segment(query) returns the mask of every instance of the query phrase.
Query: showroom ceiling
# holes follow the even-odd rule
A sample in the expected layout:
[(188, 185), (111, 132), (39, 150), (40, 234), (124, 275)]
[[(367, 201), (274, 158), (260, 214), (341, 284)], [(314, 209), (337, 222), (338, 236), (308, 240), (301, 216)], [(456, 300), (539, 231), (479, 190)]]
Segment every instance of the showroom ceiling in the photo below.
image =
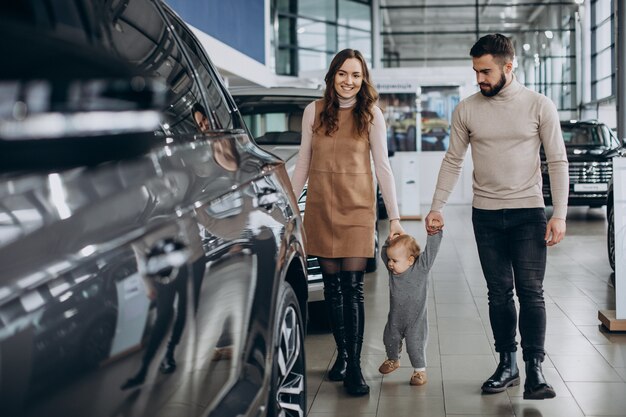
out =
[(399, 66), (406, 67), (463, 65), (467, 64), (469, 50), (478, 37), (488, 33), (499, 32), (518, 40), (527, 35), (537, 31), (544, 32), (548, 30), (558, 32), (559, 28), (570, 27), (569, 23), (563, 20), (563, 16), (570, 17), (582, 1), (578, 0), (559, 1), (553, 0), (381, 0), (381, 28), (384, 66), (395, 67)]

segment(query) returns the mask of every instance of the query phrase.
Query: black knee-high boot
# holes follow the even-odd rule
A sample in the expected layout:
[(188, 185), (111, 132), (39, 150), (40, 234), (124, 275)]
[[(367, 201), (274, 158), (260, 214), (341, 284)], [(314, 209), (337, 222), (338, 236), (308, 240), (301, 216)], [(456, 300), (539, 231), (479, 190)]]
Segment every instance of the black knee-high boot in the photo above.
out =
[(323, 274), (324, 292), (325, 302), (328, 310), (333, 334), (337, 348), (337, 356), (335, 362), (327, 374), (328, 379), (334, 381), (340, 381), (345, 378), (347, 362), (347, 358), (343, 309), (343, 300), (339, 273), (335, 274)]
[(363, 377), (360, 364), (360, 358), (362, 346), (364, 329), (363, 277), (364, 271), (343, 271), (341, 274), (341, 285), (343, 293), (344, 305), (344, 320), (346, 332), (347, 366), (346, 376), (344, 380), (344, 386), (349, 395), (359, 396), (368, 394), (370, 389)]

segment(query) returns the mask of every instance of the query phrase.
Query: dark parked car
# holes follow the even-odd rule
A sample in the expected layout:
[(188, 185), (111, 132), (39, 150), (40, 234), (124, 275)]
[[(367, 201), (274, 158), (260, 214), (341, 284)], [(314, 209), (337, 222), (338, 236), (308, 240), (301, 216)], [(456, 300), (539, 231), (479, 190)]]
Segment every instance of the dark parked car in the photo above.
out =
[[(600, 207), (606, 204), (608, 191), (608, 185), (612, 175), (612, 158), (617, 154), (620, 147), (619, 141), (612, 132), (605, 124), (595, 121), (561, 121), (561, 128), (569, 162), (569, 178), (570, 184), (568, 206), (581, 206)], [(545, 160), (545, 154), (541, 151), (543, 186), (543, 194), (546, 205), (552, 205), (547, 164)]]
[[(282, 87), (265, 88), (260, 87), (237, 87), (230, 90), (248, 128), (255, 140), (260, 146), (287, 161), (288, 171), (291, 177), (294, 169), (301, 140), (302, 115), (306, 106), (313, 101), (321, 98), (323, 94), (322, 90), (308, 88)], [(310, 301), (317, 301), (323, 299), (321, 274), (316, 257), (309, 257)], [(376, 271), (378, 254), (378, 231), (376, 231), (376, 240), (375, 257), (368, 259), (367, 272)], [(387, 218), (386, 211), (380, 190), (378, 194), (377, 209), (379, 218)], [(300, 208), (304, 215), (306, 197), (306, 186), (299, 200)]]
[(306, 259), (300, 217), (283, 161), (259, 148), (250, 138), (233, 101), (199, 43), (186, 26), (164, 3), (154, 0), (127, 0), (122, 2), (33, 0), (26, 2), (3, 2), (0, 6), (0, 54), (4, 59), (0, 76), (0, 416), (302, 416), (307, 412), (304, 343), (307, 297)]
[[(615, 222), (614, 208), (613, 175), (609, 181), (608, 192), (608, 197), (606, 202), (607, 208), (607, 251), (610, 265), (613, 270), (615, 270)], [(626, 144), (617, 150), (617, 154), (614, 156), (621, 157), (626, 157)]]

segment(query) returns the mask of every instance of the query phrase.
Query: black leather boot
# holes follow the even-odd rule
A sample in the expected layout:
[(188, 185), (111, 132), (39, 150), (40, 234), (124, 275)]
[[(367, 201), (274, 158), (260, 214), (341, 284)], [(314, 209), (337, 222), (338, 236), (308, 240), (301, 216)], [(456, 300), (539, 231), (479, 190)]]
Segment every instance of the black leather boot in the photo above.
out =
[(541, 400), (550, 398), (554, 398), (556, 394), (553, 388), (546, 381), (542, 371), (541, 360), (538, 358), (532, 358), (525, 362), (526, 378), (524, 388), (523, 398), (528, 399)]
[(517, 386), (520, 382), (519, 373), (516, 361), (516, 352), (500, 352), (500, 362), (494, 374), (484, 382), (481, 388), (484, 393), (496, 393), (504, 391), (511, 386)]
[(367, 395), (370, 390), (363, 377), (360, 364), (360, 358), (362, 346), (364, 329), (364, 325), (363, 280), (364, 272), (360, 271), (345, 271), (341, 273), (341, 284), (344, 300), (344, 318), (346, 338), (347, 362), (347, 366), (346, 375), (344, 381), (344, 386), (348, 394), (355, 396)]
[(161, 373), (166, 374), (173, 373), (175, 370), (177, 365), (174, 356), (174, 347), (168, 347), (166, 354), (161, 363), (159, 369)]
[(333, 334), (337, 349), (337, 354), (335, 362), (327, 374), (327, 378), (332, 381), (341, 381), (345, 378), (347, 363), (347, 357), (345, 337), (345, 331), (343, 311), (343, 299), (340, 280), (340, 273), (335, 274), (322, 274), (324, 285), (324, 295)]

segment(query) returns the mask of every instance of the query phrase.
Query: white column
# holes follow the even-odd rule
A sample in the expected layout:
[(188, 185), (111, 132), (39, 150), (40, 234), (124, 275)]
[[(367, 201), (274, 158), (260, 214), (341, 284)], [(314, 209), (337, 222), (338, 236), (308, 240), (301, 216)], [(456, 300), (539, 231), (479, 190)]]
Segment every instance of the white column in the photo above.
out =
[(381, 31), (380, 3), (380, 0), (372, 0), (371, 6), (372, 18), (372, 67), (377, 69), (382, 68), (381, 61), (382, 54), (381, 37), (380, 33)]
[(615, 281), (616, 303), (616, 319), (621, 320), (626, 320), (626, 158), (618, 158), (613, 159), (614, 215), (615, 249)]

